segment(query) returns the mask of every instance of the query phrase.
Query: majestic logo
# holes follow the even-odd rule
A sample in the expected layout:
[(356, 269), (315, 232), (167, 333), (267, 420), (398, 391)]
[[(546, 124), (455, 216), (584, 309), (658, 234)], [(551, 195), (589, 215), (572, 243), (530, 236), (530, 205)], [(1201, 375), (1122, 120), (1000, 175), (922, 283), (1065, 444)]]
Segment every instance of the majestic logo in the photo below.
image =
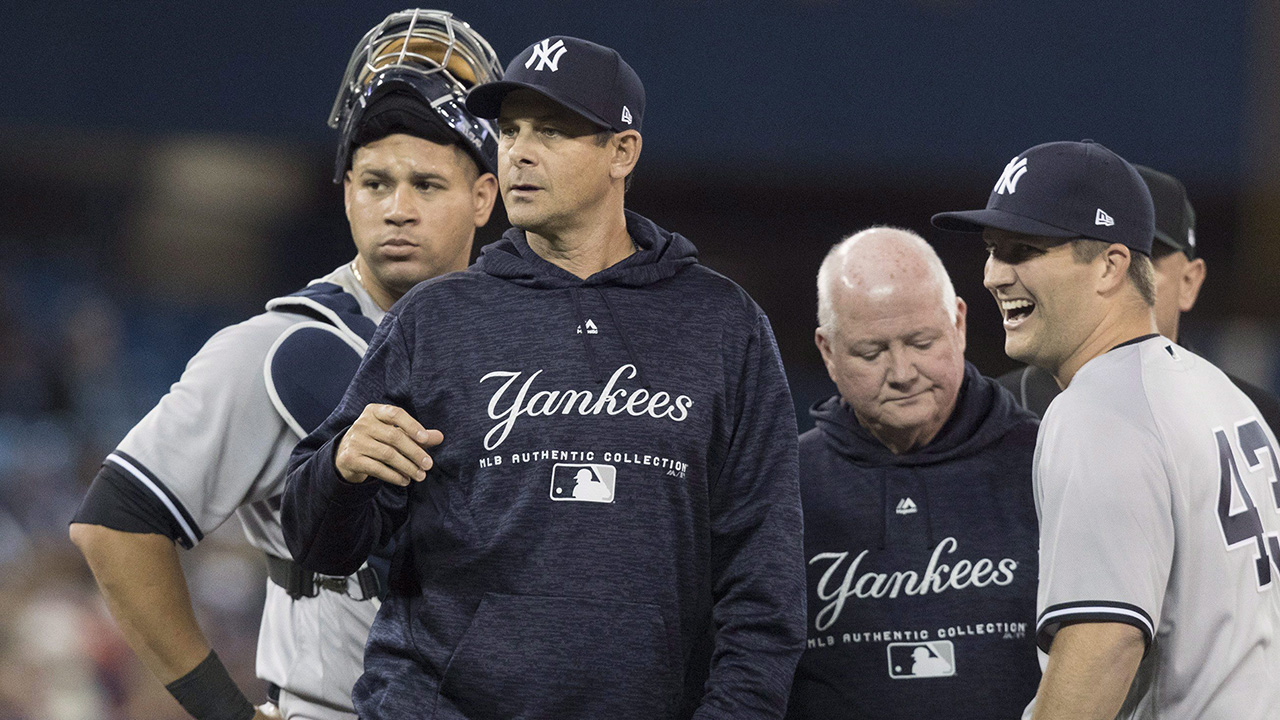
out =
[[(591, 319), (587, 319), (585, 324), (586, 334), (595, 335), (599, 333), (598, 327), (596, 325)], [(584, 329), (584, 325), (579, 325), (577, 328), (576, 334), (583, 334)]]
[(558, 69), (558, 62), (567, 50), (562, 39), (557, 41), (553, 44), (549, 44), (551, 39), (547, 38), (534, 45), (532, 54), (523, 66), (528, 70), (536, 60), (538, 64), (534, 71), (541, 71), (549, 67), (554, 74)]
[(890, 677), (897, 679), (910, 679), (934, 677), (949, 677), (955, 675), (955, 654), (953, 642), (945, 641), (902, 643), (890, 643), (887, 647)]
[(1027, 158), (1015, 158), (1008, 163), (996, 185), (995, 190), (995, 194), (1008, 194), (1013, 195), (1016, 191), (1016, 185), (1021, 178), (1027, 171)]
[(596, 397), (590, 390), (541, 390), (533, 393), (533, 386), (544, 370), (539, 370), (529, 375), (512, 394), (508, 394), (523, 376), (523, 372), (495, 371), (482, 376), (480, 383), (495, 379), (503, 381), (489, 401), (487, 410), (489, 418), (498, 422), (484, 437), (485, 450), (493, 450), (503, 443), (520, 417), (567, 415), (577, 414), (584, 416), (605, 414), (613, 416), (625, 413), (637, 417), (646, 416), (678, 422), (685, 421), (694, 402), (687, 394), (675, 396), (665, 391), (653, 392), (645, 388), (630, 390), (617, 386), (624, 380), (634, 379), (638, 375), (636, 366), (628, 363), (618, 367)]
[(553, 466), (550, 499), (558, 501), (613, 503), (616, 483), (616, 469), (613, 465), (597, 464), (574, 464), (558, 463)]
[(935, 547), (923, 575), (911, 570), (888, 573), (869, 571), (859, 574), (860, 565), (869, 553), (866, 549), (856, 556), (839, 577), (839, 572), (850, 552), (828, 552), (814, 555), (808, 565), (830, 562), (816, 586), (817, 599), (826, 602), (815, 618), (815, 630), (825, 631), (836, 622), (847, 600), (852, 597), (865, 600), (897, 597), (901, 594), (918, 596), (941, 593), (950, 589), (981, 588), (991, 585), (1006, 586), (1013, 582), (1018, 563), (1010, 557), (996, 561), (986, 558), (976, 560), (962, 559), (951, 565), (940, 562), (945, 554), (955, 553), (959, 542), (953, 537), (946, 537)]
[(1111, 216), (1099, 208), (1096, 212), (1095, 221), (1095, 225), (1102, 226), (1115, 226), (1115, 221)]
[(917, 506), (911, 498), (907, 497), (900, 500), (895, 509), (896, 514), (902, 515), (913, 514), (918, 511)]
[(631, 112), (628, 107), (624, 105), (622, 109), (621, 120), (625, 123), (629, 125), (633, 123), (633, 117)]

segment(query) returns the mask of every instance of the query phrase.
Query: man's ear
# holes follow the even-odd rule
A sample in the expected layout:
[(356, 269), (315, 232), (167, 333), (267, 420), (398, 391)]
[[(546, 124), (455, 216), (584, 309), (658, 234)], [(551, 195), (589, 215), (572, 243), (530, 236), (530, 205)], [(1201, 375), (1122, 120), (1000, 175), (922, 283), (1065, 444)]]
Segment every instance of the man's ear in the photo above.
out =
[(815, 344), (825, 364), (830, 353), (830, 347), (829, 342), (823, 327), (816, 327), (814, 335)]
[(352, 170), (347, 170), (344, 176), (343, 183), (344, 209), (345, 213), (350, 221), (350, 214), (352, 202), (352, 196), (354, 187), (352, 179)]
[(639, 132), (634, 130), (627, 130), (617, 133), (611, 140), (613, 155), (610, 165), (610, 174), (613, 179), (624, 179), (633, 171), (641, 153), (642, 143), (642, 138)]
[(473, 184), (473, 204), (475, 212), (474, 219), (475, 228), (483, 227), (488, 222), (495, 203), (498, 192), (498, 183), (494, 174), (486, 172), (479, 176)]
[(832, 343), (831, 331), (826, 328), (820, 326), (815, 329), (814, 338), (815, 344), (818, 349), (828, 373), (834, 381), (834, 367), (835, 353)]
[(1207, 267), (1202, 257), (1189, 262), (1184, 268), (1182, 275), (1179, 279), (1178, 290), (1178, 307), (1180, 312), (1188, 312), (1194, 307), (1207, 273)]
[(1118, 243), (1111, 243), (1100, 256), (1102, 263), (1100, 273), (1097, 278), (1099, 292), (1104, 295), (1113, 292), (1122, 285), (1126, 278), (1132, 258), (1131, 250), (1125, 245)]

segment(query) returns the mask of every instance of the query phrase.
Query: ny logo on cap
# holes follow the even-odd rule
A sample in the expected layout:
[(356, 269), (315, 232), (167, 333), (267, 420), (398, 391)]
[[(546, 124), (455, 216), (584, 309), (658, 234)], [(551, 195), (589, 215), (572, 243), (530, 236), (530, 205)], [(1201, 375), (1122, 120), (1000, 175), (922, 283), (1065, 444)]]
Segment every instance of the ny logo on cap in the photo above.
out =
[(541, 71), (549, 66), (551, 72), (556, 72), (558, 68), (558, 62), (567, 50), (562, 40), (557, 40), (554, 44), (550, 44), (550, 39), (548, 38), (534, 44), (532, 53), (524, 66), (527, 70), (536, 60), (538, 64), (534, 71)]
[(1006, 166), (995, 188), (995, 194), (1008, 194), (1013, 195), (1016, 191), (1016, 186), (1021, 177), (1027, 172), (1027, 159), (1014, 157)]

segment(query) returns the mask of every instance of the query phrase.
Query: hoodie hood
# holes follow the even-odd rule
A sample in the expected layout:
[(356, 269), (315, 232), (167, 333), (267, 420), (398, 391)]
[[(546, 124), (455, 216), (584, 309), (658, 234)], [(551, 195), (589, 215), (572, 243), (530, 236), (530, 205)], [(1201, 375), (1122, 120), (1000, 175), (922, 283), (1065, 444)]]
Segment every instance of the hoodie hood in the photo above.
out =
[[(820, 506), (841, 501), (854, 487), (862, 498), (870, 498), (879, 511), (867, 518), (879, 520), (877, 549), (898, 552), (931, 552), (938, 545), (932, 497), (946, 498), (940, 521), (945, 527), (949, 518), (962, 517), (974, 487), (983, 485), (993, 488), (1007, 485), (1024, 489), (1030, 498), (1030, 461), (1037, 424), (1033, 415), (1017, 406), (1014, 397), (994, 380), (983, 376), (967, 361), (953, 414), (930, 443), (911, 452), (896, 455), (859, 424), (852, 409), (837, 395), (813, 407), (810, 412), (816, 420), (813, 442), (821, 448), (810, 455), (818, 465), (813, 474), (833, 478), (825, 490), (833, 495), (807, 497), (805, 501)], [(801, 439), (802, 478), (806, 471), (805, 438)], [(909, 497), (914, 504), (907, 510), (899, 506)]]
[(952, 415), (932, 441), (917, 450), (899, 455), (892, 452), (859, 423), (852, 409), (837, 395), (814, 405), (810, 411), (827, 444), (840, 454), (858, 464), (874, 466), (921, 466), (944, 462), (978, 453), (991, 444), (998, 441), (1017, 424), (1014, 415), (1028, 414), (1018, 408), (1012, 395), (998, 387), (996, 382), (981, 375), (973, 364), (966, 361), (964, 377)]
[(529, 246), (525, 231), (518, 228), (509, 229), (500, 240), (484, 247), (478, 260), (470, 269), (523, 287), (550, 290), (563, 290), (578, 320), (580, 337), (596, 384), (604, 384), (605, 374), (589, 331), (583, 332), (590, 320), (584, 312), (583, 292), (589, 288), (598, 294), (625, 347), (629, 362), (637, 368), (638, 379), (647, 390), (650, 386), (647, 373), (634, 349), (624, 322), (627, 318), (618, 316), (606, 293), (605, 288), (640, 288), (673, 277), (683, 269), (697, 263), (697, 250), (691, 242), (682, 236), (662, 229), (645, 217), (625, 210), (626, 229), (638, 250), (621, 261), (585, 279), (580, 278), (541, 257)]
[(627, 230), (639, 250), (610, 267), (585, 279), (580, 278), (541, 257), (529, 247), (525, 231), (516, 227), (507, 230), (500, 240), (482, 248), (480, 257), (470, 269), (526, 287), (551, 289), (602, 286), (641, 287), (672, 277), (682, 269), (697, 262), (697, 251), (694, 245), (681, 235), (664, 230), (648, 219), (630, 211), (625, 211)]

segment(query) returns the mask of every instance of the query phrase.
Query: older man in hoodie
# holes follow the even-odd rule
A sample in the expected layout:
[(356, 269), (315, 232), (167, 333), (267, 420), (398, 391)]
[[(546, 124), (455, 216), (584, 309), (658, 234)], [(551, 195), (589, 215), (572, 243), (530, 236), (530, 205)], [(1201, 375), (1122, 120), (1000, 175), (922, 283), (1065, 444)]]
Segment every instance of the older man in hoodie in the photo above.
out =
[(965, 361), (965, 308), (936, 253), (922, 238), (908, 231), (876, 226), (847, 238), (831, 250), (819, 270), (816, 344), (839, 393), (811, 409), (818, 426), (800, 438), (800, 468), (807, 568), (808, 642), (793, 683), (790, 718), (1016, 718), (1036, 691), (1039, 675), (1034, 642), (1037, 529), (1030, 472), (1038, 425), (1033, 415), (1017, 407), (1012, 395)]

